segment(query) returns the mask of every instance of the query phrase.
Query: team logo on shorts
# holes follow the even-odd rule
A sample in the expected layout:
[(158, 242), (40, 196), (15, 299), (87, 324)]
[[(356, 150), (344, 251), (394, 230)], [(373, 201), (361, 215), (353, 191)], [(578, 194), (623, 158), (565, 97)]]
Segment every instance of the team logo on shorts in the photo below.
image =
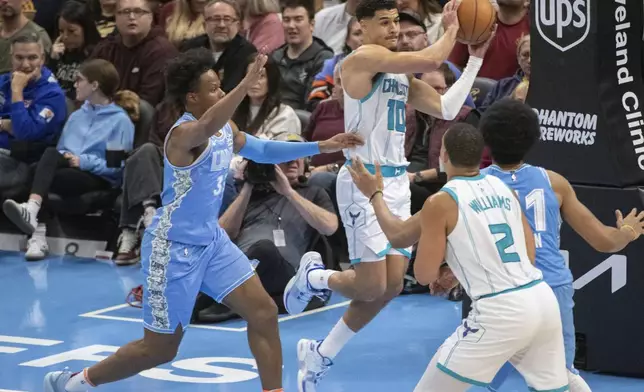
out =
[(345, 211), (343, 220), (344, 224), (348, 227), (354, 228), (366, 225), (365, 224), (365, 208), (361, 207), (356, 204), (351, 204)]
[(459, 340), (465, 340), (474, 342), (478, 342), (481, 338), (485, 332), (485, 328), (478, 324), (473, 322), (467, 318), (459, 328)]

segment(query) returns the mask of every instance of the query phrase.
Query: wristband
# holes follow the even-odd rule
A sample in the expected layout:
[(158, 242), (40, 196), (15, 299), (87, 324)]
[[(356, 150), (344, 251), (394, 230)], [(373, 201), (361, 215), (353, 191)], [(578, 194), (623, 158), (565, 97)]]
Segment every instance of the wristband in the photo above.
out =
[(375, 191), (372, 195), (369, 200), (369, 203), (371, 203), (373, 199), (377, 194), (381, 194), (381, 195), (383, 194), (382, 190), (379, 190)]
[(637, 239), (638, 235), (634, 228), (631, 226), (627, 224), (623, 224), (620, 228), (620, 230), (624, 228), (626, 228), (630, 230), (633, 234), (633, 240)]

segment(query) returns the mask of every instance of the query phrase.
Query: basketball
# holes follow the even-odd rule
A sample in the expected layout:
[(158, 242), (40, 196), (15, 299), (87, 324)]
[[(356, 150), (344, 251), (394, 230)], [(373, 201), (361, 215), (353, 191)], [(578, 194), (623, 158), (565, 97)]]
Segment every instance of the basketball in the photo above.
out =
[(496, 21), (496, 11), (489, 0), (463, 0), (458, 9), (457, 13), (460, 25), (460, 29), (457, 36), (458, 41), (465, 44), (478, 44), (487, 40), (492, 32), (492, 28)]

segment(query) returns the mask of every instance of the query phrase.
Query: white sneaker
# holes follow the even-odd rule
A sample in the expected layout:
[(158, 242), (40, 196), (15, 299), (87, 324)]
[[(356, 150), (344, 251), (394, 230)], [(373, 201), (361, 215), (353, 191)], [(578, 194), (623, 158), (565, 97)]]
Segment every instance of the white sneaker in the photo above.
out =
[(140, 250), (138, 247), (138, 235), (134, 230), (128, 229), (123, 229), (117, 241), (118, 247), (117, 255), (114, 259), (115, 264), (120, 266), (133, 265), (140, 261)]
[(297, 347), (298, 367), (298, 392), (315, 392), (320, 379), (326, 374), (333, 363), (330, 359), (322, 356), (319, 352), (319, 347), (322, 341), (317, 341), (305, 339), (301, 339), (298, 343)]
[(44, 380), (44, 384), (43, 388), (44, 392), (66, 392), (65, 386), (72, 376), (72, 373), (66, 370), (62, 371), (51, 372), (46, 374)]
[(36, 230), (37, 224), (37, 217), (28, 210), (27, 203), (18, 203), (12, 200), (6, 200), (3, 204), (3, 210), (8, 219), (12, 221), (18, 228), (26, 234), (31, 235)]
[(49, 249), (48, 244), (44, 235), (40, 234), (34, 234), (28, 241), (28, 247), (25, 253), (25, 259), (28, 261), (38, 261), (44, 259), (48, 254)]
[(320, 254), (316, 252), (308, 252), (303, 255), (296, 275), (290, 280), (285, 288), (283, 299), (285, 308), (289, 314), (299, 314), (306, 308), (314, 296), (319, 296), (322, 300), (327, 299), (330, 295), (330, 290), (317, 290), (312, 288), (308, 279), (309, 272), (320, 269), (325, 269)]

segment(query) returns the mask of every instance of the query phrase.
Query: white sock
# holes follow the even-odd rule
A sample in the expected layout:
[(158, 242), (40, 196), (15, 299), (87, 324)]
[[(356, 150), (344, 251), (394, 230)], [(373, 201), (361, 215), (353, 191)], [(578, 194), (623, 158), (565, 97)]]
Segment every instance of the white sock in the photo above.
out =
[(317, 270), (313, 270), (308, 273), (308, 280), (312, 287), (317, 290), (329, 290), (328, 283), (329, 277), (338, 272), (333, 270), (325, 270), (319, 269)]
[(41, 202), (37, 201), (33, 199), (29, 199), (26, 206), (27, 210), (33, 215), (31, 216), (37, 217), (39, 211), (41, 207)]
[(569, 369), (568, 374), (569, 386), (570, 392), (591, 392), (591, 390), (587, 383), (583, 379), (580, 375), (572, 373)]
[(66, 383), (65, 388), (65, 392), (84, 392), (91, 388), (95, 387), (87, 378), (87, 369), (83, 370), (75, 375)]
[(332, 360), (356, 333), (349, 328), (344, 321), (342, 317), (321, 344), (319, 347), (319, 354)]

